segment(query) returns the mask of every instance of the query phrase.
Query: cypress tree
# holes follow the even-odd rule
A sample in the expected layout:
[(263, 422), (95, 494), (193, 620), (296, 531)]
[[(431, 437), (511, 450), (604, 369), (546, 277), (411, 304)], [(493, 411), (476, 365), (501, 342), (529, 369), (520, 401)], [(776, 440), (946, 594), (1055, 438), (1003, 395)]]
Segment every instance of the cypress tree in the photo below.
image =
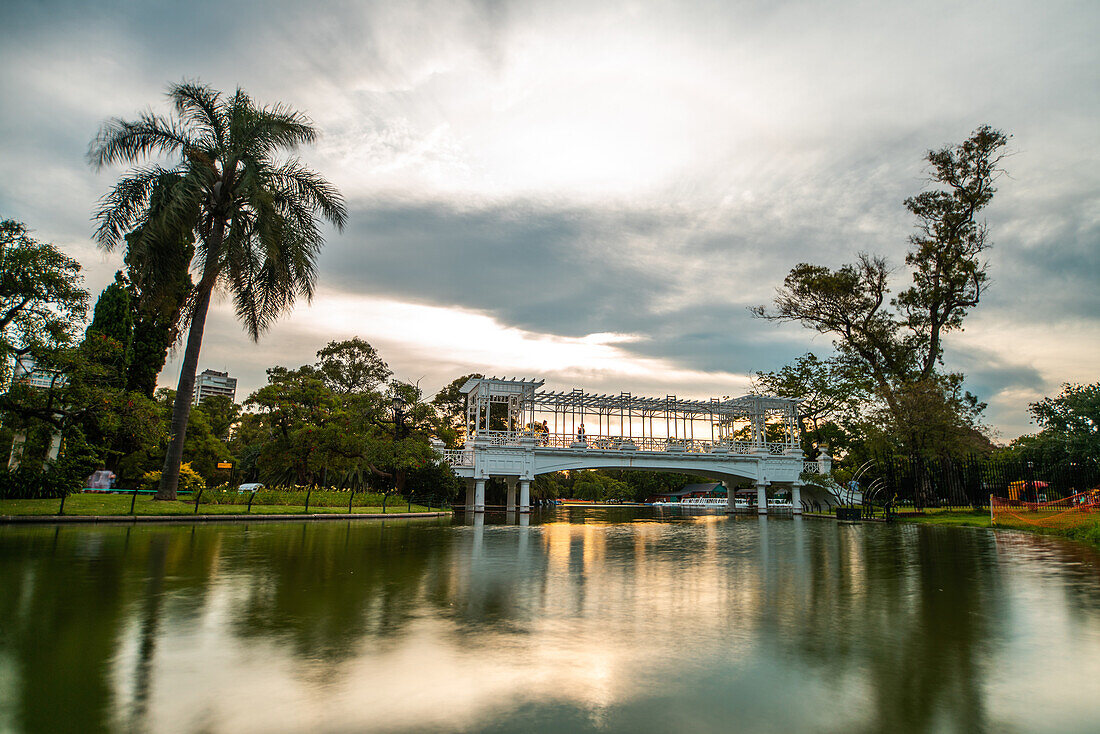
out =
[[(86, 332), (85, 341), (86, 345), (93, 346), (96, 359), (100, 361), (119, 377), (118, 382), (122, 383), (132, 357), (134, 322), (131, 306), (131, 298), (127, 283), (121, 272), (116, 272), (115, 281), (104, 289), (95, 306), (93, 319)], [(104, 340), (106, 344), (99, 344), (95, 340)]]

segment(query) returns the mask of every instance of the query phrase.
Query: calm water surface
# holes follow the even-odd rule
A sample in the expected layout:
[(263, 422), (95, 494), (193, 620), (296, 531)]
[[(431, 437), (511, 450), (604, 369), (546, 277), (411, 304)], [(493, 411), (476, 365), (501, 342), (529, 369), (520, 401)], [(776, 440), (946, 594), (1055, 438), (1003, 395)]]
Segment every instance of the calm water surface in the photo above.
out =
[(659, 515), (650, 510), (570, 510), (519, 519), (451, 520), (239, 525), (0, 527), (0, 731), (301, 732), (415, 731), (630, 732), (1100, 732), (1100, 556), (1082, 546), (1015, 533), (911, 526), (845, 525), (809, 519)]

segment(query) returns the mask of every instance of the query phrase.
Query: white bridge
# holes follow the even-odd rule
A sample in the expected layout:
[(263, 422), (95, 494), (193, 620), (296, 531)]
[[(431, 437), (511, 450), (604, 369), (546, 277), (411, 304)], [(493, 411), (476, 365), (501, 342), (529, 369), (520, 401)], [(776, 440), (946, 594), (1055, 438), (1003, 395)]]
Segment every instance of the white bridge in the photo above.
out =
[(530, 512), (530, 484), (537, 475), (565, 470), (620, 469), (707, 475), (726, 484), (729, 512), (734, 510), (734, 489), (747, 480), (756, 488), (758, 513), (767, 514), (769, 490), (790, 489), (794, 513), (801, 514), (801, 474), (805, 468), (818, 472), (818, 463), (805, 467), (799, 443), (797, 400), (755, 395), (730, 399), (684, 400), (671, 395), (661, 398), (587, 393), (578, 389), (566, 392), (542, 391), (543, 380), (472, 378), (460, 389), (467, 396), (466, 443), (462, 449), (440, 449), (444, 459), (467, 484), (466, 511), (476, 513), (485, 511), (485, 482), (490, 478), (504, 478), (507, 486), (507, 511)]

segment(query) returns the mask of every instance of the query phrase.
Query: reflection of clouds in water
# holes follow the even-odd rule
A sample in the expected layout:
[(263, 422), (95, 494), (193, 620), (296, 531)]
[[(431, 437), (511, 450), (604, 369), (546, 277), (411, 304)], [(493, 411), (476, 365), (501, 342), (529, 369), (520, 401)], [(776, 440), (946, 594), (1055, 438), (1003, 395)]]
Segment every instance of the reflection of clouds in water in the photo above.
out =
[[(234, 574), (215, 583), (201, 619), (171, 635), (162, 645), (153, 722), (157, 730), (170, 730), (181, 721), (195, 721), (195, 700), (181, 691), (218, 691), (218, 696), (199, 695), (207, 708), (198, 718), (218, 730), (271, 731), (326, 722), (381, 728), (466, 727), (491, 718), (497, 710), (513, 711), (525, 702), (562, 705), (583, 711), (598, 726), (606, 709), (656, 694), (663, 697), (679, 689), (684, 668), (706, 669), (712, 660), (717, 620), (737, 619), (736, 645), (723, 651), (723, 666), (750, 654), (758, 596), (742, 576), (732, 585), (728, 571), (716, 567), (719, 517), (697, 517), (682, 525), (652, 524), (622, 525), (553, 523), (526, 529), (476, 526), (461, 529), (453, 558), (453, 604), (474, 618), (448, 620), (432, 615), (418, 619), (392, 639), (363, 636), (346, 662), (336, 667), (323, 655), (311, 657), (276, 637), (241, 640), (225, 622), (248, 605), (247, 581)], [(507, 556), (518, 553), (521, 532), (537, 534), (527, 568), (545, 568), (545, 572), (506, 580), (512, 622), (502, 625), (482, 600), (462, 597), (499, 594), (499, 567), (525, 561)], [(265, 705), (244, 715), (238, 701), (265, 701)], [(196, 690), (193, 675), (201, 676), (202, 685)]]
[[(1077, 694), (1081, 682), (1100, 675), (1100, 590), (1096, 583), (1097, 555), (1071, 545), (1014, 534), (904, 526), (840, 526), (822, 521), (694, 515), (662, 522), (613, 522), (616, 513), (586, 512), (567, 522), (501, 525), (482, 517), (466, 527), (408, 523), (147, 529), (118, 544), (118, 529), (65, 529), (51, 558), (21, 566), (10, 561), (37, 546), (0, 540), (0, 573), (26, 613), (0, 595), (0, 609), (17, 630), (27, 615), (51, 620), (57, 633), (31, 654), (23, 647), (0, 648), (0, 668), (25, 671), (13, 706), (46, 688), (34, 674), (73, 659), (52, 642), (100, 637), (104, 658), (76, 657), (84, 679), (93, 683), (96, 668), (111, 672), (102, 688), (113, 725), (158, 731), (599, 730), (761, 731), (800, 730), (921, 732), (935, 730), (1085, 731), (1095, 719), (1095, 701)], [(143, 668), (141, 639), (156, 630), (148, 667)], [(144, 718), (130, 716), (141, 690), (148, 690)], [(163, 541), (164, 558), (154, 564), (155, 537)], [(86, 609), (89, 615), (66, 616), (59, 607)]]
[[(400, 644), (386, 644), (367, 638), (351, 662), (334, 669), (322, 660), (311, 660), (292, 655), (276, 640), (242, 642), (220, 625), (199, 636), (169, 634), (164, 641), (154, 676), (157, 682), (149, 728), (154, 731), (188, 731), (205, 726), (211, 731), (289, 731), (334, 726), (386, 730), (431, 728), (462, 729), (490, 720), (498, 711), (513, 711), (528, 702), (568, 704), (597, 715), (603, 707), (628, 705), (633, 698), (650, 694), (642, 688), (638, 672), (660, 665), (664, 656), (635, 645), (633, 640), (606, 634), (595, 635), (551, 620), (536, 624), (524, 638), (492, 632), (461, 645), (454, 645), (455, 625), (442, 620), (421, 620), (403, 631)], [(328, 671), (324, 680), (312, 675), (315, 665)]]
[[(1015, 723), (1023, 729), (1046, 729), (1054, 731), (1075, 731), (1083, 716), (1096, 711), (1095, 697), (1091, 695), (1094, 681), (1100, 680), (1100, 659), (1094, 647), (1100, 633), (1100, 553), (1082, 544), (1010, 530), (999, 530), (993, 534), (1001, 572), (999, 578), (1011, 600), (1012, 619), (998, 619), (993, 622), (1004, 629), (1004, 646), (991, 662), (990, 696), (1004, 702), (998, 709), (998, 717)], [(1035, 706), (1035, 700), (1058, 702), (1051, 705)], [(1058, 666), (1050, 666), (1052, 656), (1057, 658)], [(1066, 645), (1066, 640), (1081, 643)], [(1052, 599), (1066, 602), (1051, 604)]]

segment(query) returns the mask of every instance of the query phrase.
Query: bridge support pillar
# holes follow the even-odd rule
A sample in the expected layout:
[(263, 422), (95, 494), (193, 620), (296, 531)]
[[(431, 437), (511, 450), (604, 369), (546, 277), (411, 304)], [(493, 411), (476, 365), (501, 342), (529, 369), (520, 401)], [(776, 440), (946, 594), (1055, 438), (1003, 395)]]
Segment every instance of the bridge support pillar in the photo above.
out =
[(766, 482), (756, 482), (757, 496), (758, 515), (767, 515), (767, 503)]
[(520, 513), (530, 513), (530, 481), (526, 480), (519, 480), (520, 499), (519, 506)]
[(793, 508), (791, 512), (795, 515), (801, 515), (803, 512), (801, 501), (801, 482), (793, 482), (791, 490), (791, 500)]
[(474, 510), (475, 484), (475, 480), (467, 478), (466, 483), (465, 509), (467, 513), (472, 513)]
[(724, 480), (723, 485), (727, 491), (727, 498), (726, 513), (734, 513), (736, 510), (736, 491), (737, 483), (731, 480)]
[(475, 479), (475, 488), (473, 513), (485, 513), (485, 491), (486, 479)]
[(517, 478), (508, 477), (506, 480), (507, 491), (506, 506), (506, 512), (512, 512), (516, 511), (516, 490)]

